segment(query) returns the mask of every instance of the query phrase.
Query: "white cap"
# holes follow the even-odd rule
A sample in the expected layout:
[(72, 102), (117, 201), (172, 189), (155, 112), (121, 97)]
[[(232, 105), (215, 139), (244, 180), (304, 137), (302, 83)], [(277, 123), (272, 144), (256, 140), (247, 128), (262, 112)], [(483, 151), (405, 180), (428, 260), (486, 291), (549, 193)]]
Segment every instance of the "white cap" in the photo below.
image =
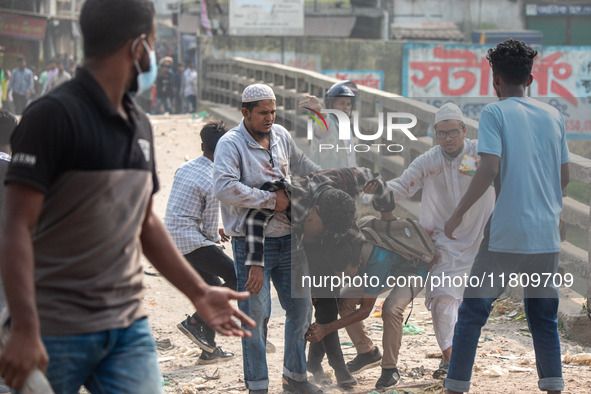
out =
[(438, 111), (436, 112), (435, 119), (434, 123), (435, 125), (442, 121), (449, 120), (454, 120), (463, 121), (462, 111), (456, 104), (449, 102), (440, 107)]
[(242, 102), (246, 103), (264, 100), (276, 100), (275, 94), (272, 89), (268, 85), (264, 84), (252, 84), (245, 88), (242, 94)]

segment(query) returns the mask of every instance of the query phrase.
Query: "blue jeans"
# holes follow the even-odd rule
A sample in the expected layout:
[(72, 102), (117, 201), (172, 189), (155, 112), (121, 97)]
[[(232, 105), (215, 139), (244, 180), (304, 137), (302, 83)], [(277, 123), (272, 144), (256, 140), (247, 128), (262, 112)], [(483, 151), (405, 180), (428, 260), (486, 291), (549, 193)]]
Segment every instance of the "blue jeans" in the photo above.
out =
[[(247, 387), (252, 390), (267, 389), (269, 384), (266, 357), (266, 327), (271, 311), (270, 279), (272, 279), (282, 307), (286, 312), (283, 374), (296, 381), (303, 381), (307, 380), (305, 351), (306, 347), (305, 333), (309, 327), (311, 321), (312, 311), (311, 298), (292, 298), (291, 289), (292, 272), (291, 267), (291, 235), (282, 237), (276, 238), (266, 238), (264, 245), (264, 258), (265, 266), (263, 267), (264, 281), (262, 288), (257, 295), (252, 294), (247, 300), (237, 302), (239, 308), (257, 323), (250, 338), (242, 338), (244, 376)], [(238, 291), (245, 291), (245, 285), (247, 281), (250, 267), (244, 265), (246, 257), (246, 246), (244, 237), (233, 237), (232, 241), (238, 286)]]
[(109, 330), (90, 334), (55, 336), (41, 336), (50, 358), (47, 372), (47, 376), (56, 394), (77, 394), (81, 386), (85, 386), (92, 394), (111, 393), (116, 394), (125, 393), (134, 394), (139, 393), (158, 394), (163, 392), (162, 379), (158, 363), (155, 345), (147, 318), (143, 318), (135, 322), (127, 328)]
[[(479, 288), (466, 287), (463, 301), (459, 308), (458, 319), (455, 327), (449, 371), (444, 381), (444, 387), (457, 392), (468, 392), (470, 388), (470, 380), (481, 330), (486, 323), (492, 308), (492, 304), (504, 291), (499, 274), (505, 274), (505, 285), (507, 285), (507, 277), (512, 273), (523, 273), (529, 276), (535, 273), (556, 274), (558, 265), (558, 253), (532, 254), (520, 254), (493, 252), (488, 251), (488, 244), (485, 239), (482, 244), (471, 271), (471, 276), (487, 277), (487, 285)], [(539, 378), (538, 385), (541, 390), (563, 390), (564, 384), (562, 377), (560, 344), (557, 323), (557, 314), (559, 299), (558, 289), (551, 283), (543, 288), (524, 287), (524, 307), (535, 350), (537, 371)], [(490, 286), (489, 276), (492, 272), (495, 286)]]

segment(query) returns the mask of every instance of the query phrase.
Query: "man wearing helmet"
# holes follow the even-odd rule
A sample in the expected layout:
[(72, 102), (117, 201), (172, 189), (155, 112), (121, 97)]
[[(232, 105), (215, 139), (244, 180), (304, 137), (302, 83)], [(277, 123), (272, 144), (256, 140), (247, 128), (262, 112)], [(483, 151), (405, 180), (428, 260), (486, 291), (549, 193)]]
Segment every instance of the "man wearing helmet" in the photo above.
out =
[[(309, 158), (324, 169), (328, 169), (350, 167), (356, 167), (355, 153), (353, 149), (351, 140), (339, 140), (339, 123), (336, 114), (329, 114), (325, 117), (327, 128), (323, 123), (321, 127), (315, 123), (313, 137), (311, 141)], [(355, 103), (357, 92), (357, 87), (355, 83), (350, 81), (342, 81), (334, 84), (326, 93), (325, 98), (325, 103), (326, 109), (331, 109), (340, 111), (350, 116)], [(307, 96), (307, 99), (303, 101), (299, 104), (299, 109), (306, 110), (313, 110), (319, 112), (323, 109), (322, 105), (319, 99), (314, 96)], [(320, 150), (321, 145), (335, 147), (331, 149)]]

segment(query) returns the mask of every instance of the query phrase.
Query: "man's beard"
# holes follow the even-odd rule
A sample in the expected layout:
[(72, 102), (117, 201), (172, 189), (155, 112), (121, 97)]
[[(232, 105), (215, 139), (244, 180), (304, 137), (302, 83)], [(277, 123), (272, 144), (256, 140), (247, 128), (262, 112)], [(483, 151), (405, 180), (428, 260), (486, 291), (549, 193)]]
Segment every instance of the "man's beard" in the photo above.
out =
[(255, 139), (269, 139), (270, 137), (270, 132), (265, 132), (255, 131), (257, 130), (253, 131), (253, 132)]

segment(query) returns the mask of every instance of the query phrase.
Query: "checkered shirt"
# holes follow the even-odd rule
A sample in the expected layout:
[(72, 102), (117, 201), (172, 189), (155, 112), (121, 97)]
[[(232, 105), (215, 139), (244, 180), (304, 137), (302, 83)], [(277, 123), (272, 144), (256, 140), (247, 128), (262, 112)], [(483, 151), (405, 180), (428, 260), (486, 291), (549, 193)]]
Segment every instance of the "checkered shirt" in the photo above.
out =
[(219, 210), (220, 204), (213, 194), (213, 162), (203, 155), (182, 165), (175, 174), (172, 188), (168, 202), (165, 217), (165, 224), (173, 240), (180, 251), (185, 255), (201, 247), (213, 245), (220, 240), (219, 232)]

